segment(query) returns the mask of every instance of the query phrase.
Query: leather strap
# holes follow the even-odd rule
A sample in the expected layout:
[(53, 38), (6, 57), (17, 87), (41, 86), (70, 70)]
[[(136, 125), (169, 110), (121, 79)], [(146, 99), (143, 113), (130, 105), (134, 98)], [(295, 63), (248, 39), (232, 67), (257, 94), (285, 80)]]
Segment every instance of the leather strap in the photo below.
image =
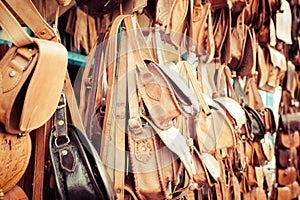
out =
[(12, 14), (7, 8), (1, 0), (0, 2), (0, 11), (1, 15), (0, 22), (1, 27), (8, 35), (13, 44), (14, 44), (19, 47), (22, 46), (33, 43), (33, 41), (32, 39), (21, 26), (14, 16)]
[(49, 131), (49, 123), (46, 123), (41, 127), (36, 130), (35, 135), (36, 136), (35, 140), (34, 169), (33, 179), (32, 184), (33, 182), (32, 195), (32, 199), (35, 200), (43, 199), (44, 176), (45, 166), (45, 152), (47, 144), (46, 139), (46, 137)]
[(35, 34), (39, 38), (49, 40), (57, 41), (58, 37), (58, 35), (54, 30), (44, 19), (34, 5), (31, 0), (24, 0), (20, 1), (10, 0), (5, 0), (6, 2), (16, 13), (30, 28)]
[(67, 128), (66, 111), (66, 98), (64, 93), (61, 93), (61, 94), (57, 108), (55, 113), (56, 127), (57, 138), (62, 137), (67, 137)]
[(68, 73), (67, 73), (65, 81), (65, 83), (63, 91), (64, 91), (67, 102), (67, 105), (69, 109), (71, 122), (70, 123), (74, 125), (77, 128), (84, 133), (85, 133), (85, 129), (83, 125), (79, 111), (73, 88), (72, 87), (71, 81)]
[[(208, 116), (212, 113), (211, 112), (210, 109), (206, 103), (201, 92), (202, 90), (202, 89), (199, 82), (196, 79), (192, 71), (192, 66), (187, 62), (183, 61), (182, 65), (179, 65), (183, 67), (186, 72), (188, 80), (190, 81), (192, 86), (195, 93), (195, 95), (199, 103), (200, 109), (202, 109), (207, 117)], [(180, 64), (179, 62), (178, 64)]]
[[(115, 132), (115, 128), (116, 124), (113, 114), (115, 109), (113, 106), (113, 98), (116, 92), (115, 90), (116, 80), (116, 73), (117, 62), (116, 58), (118, 54), (117, 53), (117, 37), (120, 26), (124, 19), (130, 15), (121, 15), (116, 17), (111, 27), (109, 34), (109, 38), (110, 38), (108, 46), (109, 55), (112, 56), (107, 60), (111, 62), (107, 66), (108, 87), (107, 92), (105, 97), (106, 105), (103, 127), (102, 143), (100, 151), (100, 156), (104, 163), (109, 166), (107, 169), (108, 173), (114, 182), (114, 186), (116, 193), (118, 199), (124, 199), (124, 185), (125, 179), (124, 175), (125, 165), (123, 157), (117, 162), (120, 166), (116, 166), (115, 159), (119, 159), (120, 155), (116, 155), (116, 149), (117, 147), (119, 152), (125, 152), (125, 146), (119, 142), (118, 137), (119, 132)], [(114, 155), (114, 159), (109, 159), (110, 155)], [(120, 134), (124, 135), (124, 131)], [(114, 143), (111, 148), (112, 142)], [(114, 145), (120, 145), (119, 147)], [(118, 170), (122, 168), (122, 171)], [(115, 139), (115, 141), (110, 141)], [(125, 143), (125, 140), (122, 142)]]

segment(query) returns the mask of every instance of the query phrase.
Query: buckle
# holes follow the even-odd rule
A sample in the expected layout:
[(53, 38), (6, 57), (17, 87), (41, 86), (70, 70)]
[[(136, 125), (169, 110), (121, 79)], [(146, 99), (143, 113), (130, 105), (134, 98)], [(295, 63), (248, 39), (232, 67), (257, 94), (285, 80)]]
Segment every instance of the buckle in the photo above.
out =
[[(22, 70), (22, 71), (26, 71), (27, 67), (28, 68), (32, 61), (35, 54), (32, 55), (28, 58), (21, 53), (21, 48), (18, 48), (15, 52), (13, 56), (12, 57), (11, 61), (13, 64), (13, 66), (21, 66)], [(19, 59), (16, 58), (19, 57), (23, 60), (25, 60), (28, 62), (24, 65), (23, 61), (22, 61)], [(33, 51), (33, 49), (28, 47), (25, 48), (29, 50), (27, 51)]]
[(137, 133), (135, 132), (140, 132), (140, 131), (142, 128), (142, 122), (140, 118), (141, 117), (137, 117), (135, 118), (131, 118), (128, 120), (128, 124), (129, 128), (131, 131)]

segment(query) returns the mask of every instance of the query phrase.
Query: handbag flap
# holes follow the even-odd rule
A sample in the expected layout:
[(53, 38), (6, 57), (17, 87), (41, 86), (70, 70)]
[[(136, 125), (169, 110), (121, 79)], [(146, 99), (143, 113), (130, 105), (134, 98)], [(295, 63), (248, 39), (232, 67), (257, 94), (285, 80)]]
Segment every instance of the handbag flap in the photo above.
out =
[(276, 49), (270, 46), (268, 46), (268, 48), (270, 56), (271, 61), (274, 67), (278, 67), (281, 71), (286, 71), (287, 69), (287, 65), (286, 58), (283, 53), (282, 53)]
[(294, 181), (292, 184), (288, 185), (289, 188), (291, 192), (291, 197), (292, 199), (297, 198), (300, 192), (299, 184), (298, 181)]
[(240, 128), (246, 123), (246, 116), (244, 111), (238, 102), (231, 98), (225, 97), (216, 97), (218, 98), (214, 98), (220, 105), (225, 107), (227, 112), (232, 116), (235, 121), (239, 129)]
[(278, 183), (281, 185), (287, 185), (291, 184), (295, 181), (296, 181), (297, 176), (297, 172), (295, 168), (295, 167), (290, 166), (285, 169), (278, 169)]
[(300, 130), (300, 112), (295, 112), (297, 113), (290, 113), (282, 115), (281, 116), (282, 123), (284, 130), (288, 130), (293, 131)]
[(279, 167), (284, 168), (288, 168), (286, 167), (290, 166), (290, 150), (288, 149), (278, 149), (278, 154), (277, 161), (279, 165)]
[[(28, 132), (39, 127), (47, 121), (54, 113), (56, 109), (65, 80), (67, 70), (68, 58), (67, 50), (62, 44), (55, 42), (37, 39), (33, 40), (38, 44), (39, 48), (39, 57), (35, 68), (28, 86), (25, 98), (21, 117), (20, 122), (20, 130), (23, 132)], [(15, 119), (11, 119), (12, 122)]]
[(291, 192), (289, 188), (290, 187), (285, 186), (283, 187), (279, 187), (279, 186), (276, 188), (277, 192), (277, 197), (276, 199), (280, 200), (291, 199)]
[(246, 110), (251, 114), (252, 118), (253, 129), (254, 139), (255, 140), (257, 141), (263, 138), (266, 131), (264, 124), (261, 117), (256, 110), (255, 111), (252, 107), (245, 105)]
[(297, 131), (292, 132), (288, 133), (287, 133), (283, 131), (282, 131), (278, 133), (280, 134), (278, 135), (277, 136), (279, 141), (279, 145), (283, 145), (282, 146), (287, 148), (291, 148), (299, 146), (299, 132)]

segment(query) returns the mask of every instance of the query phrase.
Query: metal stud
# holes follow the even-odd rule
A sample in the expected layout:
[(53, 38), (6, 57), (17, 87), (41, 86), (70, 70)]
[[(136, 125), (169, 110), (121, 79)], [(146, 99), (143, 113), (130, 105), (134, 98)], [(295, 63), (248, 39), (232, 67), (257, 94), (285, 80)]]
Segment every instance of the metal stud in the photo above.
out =
[(65, 156), (69, 153), (68, 152), (67, 150), (63, 150), (62, 153), (63, 156)]
[(62, 120), (60, 120), (56, 123), (61, 126), (64, 124), (64, 121)]
[(12, 69), (9, 73), (10, 78), (11, 77), (14, 77), (16, 74), (17, 73), (13, 70)]

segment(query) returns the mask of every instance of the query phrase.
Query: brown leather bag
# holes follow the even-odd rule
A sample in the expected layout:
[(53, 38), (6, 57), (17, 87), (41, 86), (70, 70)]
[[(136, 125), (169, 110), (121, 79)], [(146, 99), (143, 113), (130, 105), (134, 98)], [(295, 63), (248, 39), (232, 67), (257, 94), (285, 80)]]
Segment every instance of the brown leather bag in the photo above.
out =
[(258, 50), (258, 72), (258, 88), (262, 90), (270, 92), (274, 92), (276, 87), (279, 86), (280, 82), (282, 79), (284, 74), (287, 69), (287, 64), (285, 56), (281, 52), (274, 48), (270, 46), (266, 46), (268, 47), (262, 47), (263, 49), (262, 51)]
[[(0, 22), (2, 27), (8, 34), (14, 44), (2, 59), (0, 72), (2, 77), (0, 101), (2, 105), (0, 111), (0, 122), (4, 124), (7, 132), (13, 133), (28, 132), (39, 127), (50, 119), (55, 110), (55, 104), (57, 104), (63, 85), (67, 69), (67, 50), (62, 44), (55, 42), (29, 37), (12, 14), (2, 2), (1, 7), (2, 20)], [(52, 62), (48, 63), (50, 59)]]
[(292, 199), (297, 198), (300, 193), (300, 187), (298, 181), (294, 181), (293, 183), (287, 186), (287, 188), (288, 186), (291, 192), (291, 197)]
[(252, 190), (246, 193), (243, 193), (243, 199), (246, 200), (267, 200), (267, 196), (264, 189), (263, 189), (259, 187), (255, 187), (251, 189)]
[(213, 35), (212, 19), (211, 12), (211, 5), (208, 1), (204, 4), (200, 3), (202, 2), (195, 1), (193, 7), (192, 7), (190, 32), (190, 36), (192, 40), (191, 43), (193, 52), (195, 47), (195, 52), (199, 55), (203, 56), (203, 54), (206, 58), (205, 61), (209, 62), (213, 59), (215, 52), (215, 47)]
[(0, 131), (0, 187), (1, 191), (5, 193), (7, 192), (15, 186), (24, 174), (30, 159), (32, 146), (31, 145), (31, 139), (29, 134), (19, 136), (15, 134), (10, 134), (4, 131), (1, 126)]
[(284, 149), (278, 148), (276, 154), (276, 163), (278, 163), (277, 167), (285, 169), (289, 166), (296, 166), (297, 164), (297, 152), (295, 148)]
[(254, 36), (248, 26), (244, 24), (244, 9), (238, 16), (236, 20), (236, 24), (233, 28), (232, 26), (230, 44), (231, 60), (229, 64), (228, 62), (228, 66), (233, 70), (236, 71), (236, 74), (243, 77), (244, 76), (251, 74), (254, 67), (255, 61), (254, 63), (255, 57), (255, 45)]
[(278, 173), (277, 176), (278, 183), (283, 186), (291, 184), (295, 181), (296, 181), (297, 176), (297, 172), (295, 167), (291, 166), (290, 166), (285, 169), (278, 169), (277, 172)]
[[(226, 6), (219, 9), (214, 10), (213, 5), (218, 2), (213, 1), (212, 3), (212, 7), (213, 13), (212, 11), (213, 27), (213, 32), (215, 47), (215, 55), (214, 57), (219, 60), (222, 64), (226, 63), (227, 64), (230, 60), (231, 56), (230, 55), (230, 51), (227, 50), (231, 48), (230, 45), (230, 39), (231, 39), (230, 35), (231, 19), (230, 21), (231, 15), (230, 9)], [(228, 3), (224, 1), (226, 5)]]
[(182, 44), (184, 37), (184, 33), (187, 26), (187, 21), (189, 6), (189, 1), (185, 0), (173, 0), (171, 8), (170, 16), (166, 29), (166, 34), (170, 36), (170, 40), (176, 47), (180, 47)]
[(277, 186), (272, 189), (271, 198), (272, 199), (280, 200), (284, 200), (291, 199), (291, 192), (289, 188), (290, 187), (285, 186), (283, 187)]
[(277, 135), (276, 140), (277, 144), (282, 147), (289, 148), (298, 147), (300, 143), (299, 132), (297, 131), (291, 133), (283, 132), (285, 131), (280, 131)]

